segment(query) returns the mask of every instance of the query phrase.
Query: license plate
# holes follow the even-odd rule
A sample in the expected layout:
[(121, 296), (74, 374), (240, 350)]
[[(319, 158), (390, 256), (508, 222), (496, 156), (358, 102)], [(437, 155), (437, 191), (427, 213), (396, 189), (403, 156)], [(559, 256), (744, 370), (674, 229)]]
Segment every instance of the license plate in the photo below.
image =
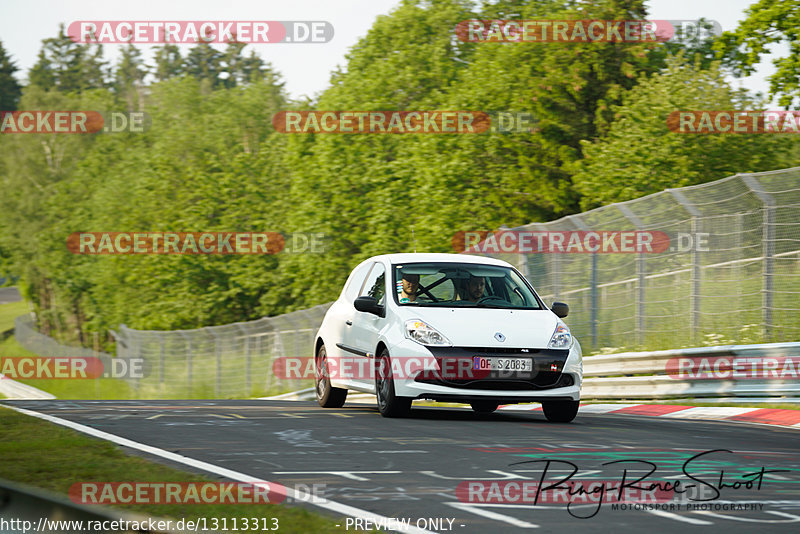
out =
[(511, 358), (489, 357), (481, 357), (477, 356), (473, 358), (473, 370), (503, 371), (515, 371), (528, 372), (532, 371), (532, 358)]

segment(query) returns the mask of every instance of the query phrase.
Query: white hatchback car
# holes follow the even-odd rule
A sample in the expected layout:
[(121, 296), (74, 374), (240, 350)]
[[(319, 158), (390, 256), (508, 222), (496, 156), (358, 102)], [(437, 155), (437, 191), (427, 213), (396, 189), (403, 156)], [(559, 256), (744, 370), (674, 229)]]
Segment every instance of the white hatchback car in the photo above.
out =
[(315, 357), (316, 397), (322, 407), (342, 407), (350, 390), (375, 394), (381, 415), (391, 417), (408, 415), (413, 399), (469, 403), (477, 413), (491, 413), (501, 404), (541, 402), (546, 419), (557, 422), (573, 421), (578, 411), (582, 378), (582, 350), (561, 318), (568, 314), (567, 304), (555, 303), (549, 310), (526, 279), (510, 264), (496, 259), (458, 254), (407, 253), (375, 256), (359, 264), (351, 273), (339, 298), (331, 305), (316, 336)]

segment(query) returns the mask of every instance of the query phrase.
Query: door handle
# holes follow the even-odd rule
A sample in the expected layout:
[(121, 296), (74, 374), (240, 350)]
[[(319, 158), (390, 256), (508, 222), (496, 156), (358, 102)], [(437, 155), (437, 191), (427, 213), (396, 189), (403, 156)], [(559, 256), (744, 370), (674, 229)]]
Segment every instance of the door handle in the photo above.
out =
[(346, 320), (346, 325), (348, 326), (352, 326), (353, 322), (350, 320)]

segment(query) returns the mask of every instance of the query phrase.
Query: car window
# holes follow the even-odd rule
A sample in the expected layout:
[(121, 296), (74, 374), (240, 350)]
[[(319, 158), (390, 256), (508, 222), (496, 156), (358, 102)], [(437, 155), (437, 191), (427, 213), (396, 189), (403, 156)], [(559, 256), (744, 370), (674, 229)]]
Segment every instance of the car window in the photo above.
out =
[(375, 264), (366, 262), (356, 267), (357, 268), (352, 273), (344, 291), (345, 298), (350, 302), (354, 301), (363, 285), (364, 280), (371, 267)]
[[(489, 307), (504, 308), (542, 309), (542, 305), (529, 286), (518, 272), (509, 267), (488, 264), (432, 262), (428, 263), (409, 263), (393, 266), (393, 283), (397, 290), (395, 297), (398, 304), (407, 306)], [(407, 279), (420, 279), (415, 297), (400, 298), (404, 275)], [(408, 290), (413, 291), (413, 286)]]
[(369, 296), (373, 297), (377, 300), (379, 305), (385, 305), (385, 267), (380, 263), (375, 263), (367, 278), (359, 296)]

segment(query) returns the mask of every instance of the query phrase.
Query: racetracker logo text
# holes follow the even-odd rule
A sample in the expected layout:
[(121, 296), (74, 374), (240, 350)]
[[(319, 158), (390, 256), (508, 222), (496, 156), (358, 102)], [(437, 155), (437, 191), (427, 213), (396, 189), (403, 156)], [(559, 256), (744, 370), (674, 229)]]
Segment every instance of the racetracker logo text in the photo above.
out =
[(677, 133), (706, 134), (796, 134), (800, 133), (800, 111), (753, 111), (727, 110), (697, 110), (693, 111), (672, 111), (667, 118), (667, 125), (670, 131)]
[(91, 232), (79, 233), (71, 233), (67, 240), (67, 247), (72, 253), (94, 255), (107, 254), (274, 254), (283, 250), (285, 243), (283, 235), (275, 232), (267, 232), (255, 233), (251, 232), (239, 233), (224, 232), (220, 233), (203, 232), (187, 233), (182, 232), (168, 233), (123, 232)]
[(84, 379), (107, 378), (143, 378), (148, 374), (149, 367), (144, 359), (136, 358), (108, 358), (104, 360), (96, 357), (5, 357), (0, 360), (0, 378), (7, 379)]
[(334, 32), (332, 24), (325, 21), (78, 21), (70, 23), (66, 34), (76, 43), (117, 43), (156, 44), (163, 43), (186, 44), (209, 43), (251, 43), (255, 44), (278, 43), (327, 43), (333, 38)]
[(669, 250), (670, 238), (666, 233), (657, 231), (546, 231), (500, 230), (496, 232), (482, 231), (467, 232), (461, 231), (456, 233), (451, 240), (455, 252), (490, 253), (660, 253)]
[(287, 494), (286, 488), (280, 485), (264, 482), (243, 483), (239, 482), (79, 482), (72, 485), (69, 490), (69, 496), (72, 501), (79, 504), (104, 504), (109, 505), (132, 504), (275, 504), (285, 501)]
[(714, 21), (664, 20), (468, 20), (457, 23), (455, 33), (459, 40), (467, 42), (490, 43), (639, 43), (665, 42), (675, 39), (690, 37), (700, 34), (718, 35), (722, 33), (721, 25)]
[[(391, 357), (388, 369), (379, 365), (386, 365), (386, 360), (381, 360), (377, 363), (372, 360), (358, 356), (352, 357), (328, 358), (326, 362), (327, 368), (325, 374), (332, 379), (355, 379), (370, 380), (375, 378), (376, 374), (396, 380), (420, 378), (430, 380), (444, 379), (449, 380), (475, 380), (489, 377), (498, 378), (525, 375), (531, 379), (538, 371), (535, 367), (527, 371), (512, 368), (500, 370), (490, 370), (483, 357), (457, 358), (443, 358), (438, 361), (431, 359), (412, 357)], [(273, 373), (277, 378), (292, 380), (313, 379), (317, 370), (314, 359), (310, 357), (278, 357), (273, 362)], [(556, 363), (556, 371), (561, 367)]]
[(145, 112), (120, 112), (74, 111), (26, 110), (24, 111), (0, 111), (0, 134), (22, 134), (31, 133), (46, 134), (50, 133), (65, 134), (124, 133), (122, 132), (139, 133), (149, 129), (152, 121)]

